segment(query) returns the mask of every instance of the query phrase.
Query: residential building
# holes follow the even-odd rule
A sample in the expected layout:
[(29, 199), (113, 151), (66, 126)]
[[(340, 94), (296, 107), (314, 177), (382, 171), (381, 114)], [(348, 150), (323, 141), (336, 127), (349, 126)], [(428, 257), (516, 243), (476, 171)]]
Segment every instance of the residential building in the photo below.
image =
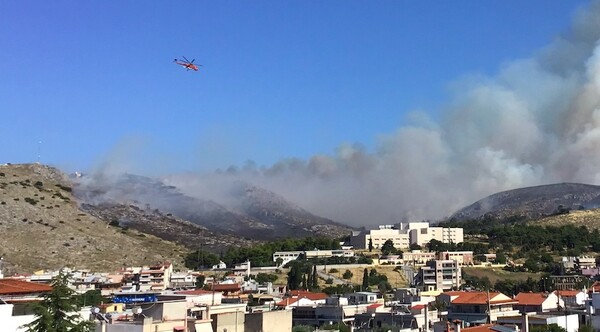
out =
[(442, 260), (452, 260), (456, 261), (460, 265), (473, 265), (474, 260), (474, 256), (473, 251), (447, 251), (441, 252), (436, 253), (436, 258)]
[(354, 318), (353, 326), (355, 331), (371, 331), (376, 328), (381, 328), (385, 326), (390, 326), (398, 328), (402, 331), (405, 330), (419, 330), (424, 331), (428, 330), (434, 323), (439, 321), (439, 317), (437, 311), (428, 310), (427, 305), (417, 305), (410, 308), (404, 307), (399, 307), (385, 308), (381, 310), (373, 310), (377, 304), (373, 304), (367, 308), (367, 313), (357, 314)]
[(403, 261), (405, 264), (414, 265), (421, 265), (431, 260), (435, 260), (436, 258), (436, 253), (434, 252), (430, 252), (418, 250), (413, 250), (409, 252), (405, 252), (401, 255), (403, 256)]
[(377, 229), (357, 232), (353, 232), (351, 239), (351, 244), (356, 248), (368, 249), (370, 242), (374, 249), (380, 249), (386, 241), (391, 240), (396, 248), (402, 249), (407, 248), (412, 244), (416, 244), (422, 246), (426, 246), (430, 241), (434, 239), (444, 243), (460, 243), (464, 241), (463, 228), (454, 228), (432, 227), (426, 222), (412, 222), (408, 223), (400, 223), (396, 225), (382, 225)]
[[(48, 285), (15, 279), (5, 278), (7, 279), (0, 279), (0, 331), (5, 332), (23, 332), (26, 330), (23, 325), (30, 323), (35, 319), (31, 305), (42, 300), (44, 295), (52, 291), (52, 287)], [(81, 319), (85, 319), (89, 314), (89, 307), (77, 313)]]
[(564, 301), (558, 297), (557, 292), (543, 293), (521, 292), (514, 298), (519, 302), (513, 306), (522, 313), (538, 312), (536, 313), (554, 311), (560, 308), (564, 308)]
[(276, 310), (274, 311), (267, 311), (248, 313), (245, 316), (245, 332), (292, 332), (292, 310)]
[(222, 302), (223, 293), (216, 291), (209, 291), (201, 289), (197, 289), (193, 290), (179, 291), (174, 294), (180, 295), (184, 295), (186, 298), (186, 300), (190, 306), (195, 306), (202, 305), (209, 306), (220, 305)]
[(0, 279), (0, 302), (7, 304), (11, 304), (11, 313), (16, 316), (19, 315), (26, 315), (32, 313), (29, 305), (32, 303), (38, 302), (42, 299), (44, 295), (52, 291), (52, 287), (45, 284), (41, 284), (19, 280), (6, 278), (4, 279)]
[(293, 307), (306, 306), (313, 306), (319, 304), (325, 304), (326, 300), (329, 296), (324, 293), (315, 293), (306, 291), (296, 290), (292, 290), (289, 295), (277, 303), (276, 302), (276, 306), (281, 308), (290, 309)]
[(497, 321), (498, 324), (506, 326), (523, 324), (524, 319), (529, 327), (538, 326), (546, 326), (551, 324), (555, 324), (569, 332), (577, 332), (580, 326), (579, 319), (577, 314), (571, 314), (562, 311), (558, 312), (530, 313), (524, 315), (520, 315), (499, 317)]
[(189, 272), (176, 272), (171, 274), (170, 281), (170, 285), (172, 288), (179, 289), (194, 288), (197, 276), (193, 273)]
[(432, 260), (427, 262), (425, 266), (420, 269), (415, 279), (415, 283), (421, 290), (426, 291), (440, 290), (444, 291), (456, 289), (462, 284), (461, 269), (458, 263), (454, 260)]
[(576, 258), (577, 267), (580, 269), (594, 268), (597, 266), (595, 257), (587, 256), (580, 256)]
[(579, 308), (584, 306), (589, 297), (586, 291), (578, 290), (560, 290), (556, 291), (560, 297), (564, 302), (565, 308)]
[(476, 325), (488, 323), (495, 323), (499, 317), (510, 316), (520, 316), (520, 312), (512, 307), (517, 304), (517, 301), (501, 293), (495, 292), (478, 292), (456, 291), (442, 293), (438, 297), (439, 300), (446, 304), (448, 312), (447, 318), (451, 321), (456, 320), (460, 320), (471, 325)]
[(455, 260), (460, 265), (472, 265), (474, 260), (474, 256), (473, 251), (458, 251), (430, 252), (419, 250), (411, 250), (413, 251), (402, 253), (404, 264), (419, 265), (424, 264), (429, 261), (437, 259), (440, 260)]
[(348, 300), (350, 305), (351, 304), (369, 304), (376, 303), (377, 301), (377, 293), (369, 292), (364, 291), (366, 292), (358, 292), (346, 294), (344, 295)]
[(161, 291), (171, 287), (170, 281), (173, 270), (173, 264), (166, 262), (168, 263), (153, 265), (155, 266), (133, 267), (127, 268), (124, 272), (124, 283), (135, 291), (141, 291), (156, 290)]

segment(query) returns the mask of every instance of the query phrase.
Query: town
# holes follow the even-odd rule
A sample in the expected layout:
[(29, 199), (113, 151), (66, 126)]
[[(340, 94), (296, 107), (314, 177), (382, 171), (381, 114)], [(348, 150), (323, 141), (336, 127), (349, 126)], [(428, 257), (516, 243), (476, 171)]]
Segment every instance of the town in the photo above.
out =
[(2, 276), (0, 280), (0, 331), (24, 331), (36, 318), (33, 304), (45, 302), (60, 287), (67, 286), (72, 300), (78, 303), (77, 310), (71, 313), (76, 320), (90, 324), (96, 332), (145, 331), (227, 332), (380, 331), (502, 331), (533, 331), (541, 326), (554, 326), (568, 332), (581, 331), (585, 328), (600, 329), (600, 282), (594, 281), (600, 272), (595, 259), (584, 255), (563, 257), (560, 263), (563, 269), (573, 273), (549, 276), (544, 291), (499, 292), (465, 279), (462, 270), (475, 268), (483, 270), (506, 267), (514, 263), (501, 259), (494, 253), (475, 254), (472, 250), (436, 250), (432, 244), (463, 244), (464, 238), (463, 229), (428, 225), (425, 221), (380, 226), (375, 229), (355, 232), (336, 249), (318, 248), (303, 250), (273, 252), (270, 266), (254, 266), (250, 259), (228, 267), (222, 260), (210, 267), (198, 264), (207, 260), (203, 257), (197, 260), (198, 269), (190, 270), (165, 261), (149, 266), (125, 267), (117, 271), (93, 271), (81, 269), (68, 269)]

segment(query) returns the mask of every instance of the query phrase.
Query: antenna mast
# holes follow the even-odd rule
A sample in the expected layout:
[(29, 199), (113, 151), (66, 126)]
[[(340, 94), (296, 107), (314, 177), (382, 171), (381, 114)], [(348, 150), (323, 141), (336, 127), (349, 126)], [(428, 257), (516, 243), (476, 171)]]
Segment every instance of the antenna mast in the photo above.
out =
[(41, 147), (42, 141), (40, 140), (39, 139), (38, 144), (37, 163), (40, 164), (41, 162)]

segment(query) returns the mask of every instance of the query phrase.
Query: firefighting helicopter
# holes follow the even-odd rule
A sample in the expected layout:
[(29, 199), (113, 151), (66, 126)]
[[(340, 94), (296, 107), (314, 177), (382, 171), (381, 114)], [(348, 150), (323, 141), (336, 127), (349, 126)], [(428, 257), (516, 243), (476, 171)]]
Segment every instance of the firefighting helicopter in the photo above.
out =
[(188, 71), (191, 70), (198, 71), (200, 66), (203, 66), (201, 65), (197, 65), (193, 63), (195, 60), (189, 61), (184, 55), (183, 58), (184, 60), (177, 59), (173, 59), (176, 64), (186, 68)]

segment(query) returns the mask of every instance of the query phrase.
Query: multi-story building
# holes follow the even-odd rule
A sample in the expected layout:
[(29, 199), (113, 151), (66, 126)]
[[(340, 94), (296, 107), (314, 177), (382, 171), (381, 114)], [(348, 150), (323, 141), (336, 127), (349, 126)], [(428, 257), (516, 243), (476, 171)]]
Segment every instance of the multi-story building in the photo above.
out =
[(495, 323), (499, 317), (512, 317), (520, 315), (519, 311), (512, 307), (518, 303), (518, 301), (498, 292), (478, 292), (452, 291), (443, 293), (438, 296), (439, 300), (446, 304), (448, 312), (447, 317), (449, 321), (459, 320), (470, 325), (474, 325), (490, 323)]
[(461, 284), (461, 269), (456, 260), (431, 260), (426, 263), (426, 266), (422, 267), (416, 277), (416, 285), (420, 287), (424, 291), (432, 291), (437, 290), (446, 291), (458, 288)]
[(474, 256), (473, 251), (457, 251), (449, 252), (451, 251), (439, 252), (429, 252), (418, 250), (412, 250), (412, 251), (403, 253), (402, 257), (405, 264), (409, 264), (414, 265), (424, 264), (428, 261), (437, 259), (442, 260), (455, 260), (460, 265), (473, 265)]
[(370, 242), (375, 249), (381, 248), (386, 241), (391, 240), (396, 248), (407, 248), (412, 244), (424, 246), (434, 239), (444, 243), (459, 243), (464, 241), (463, 228), (430, 227), (428, 222), (412, 222), (408, 223), (400, 223), (396, 225), (382, 225), (377, 229), (352, 233), (351, 244), (356, 248), (362, 248), (367, 249)]

